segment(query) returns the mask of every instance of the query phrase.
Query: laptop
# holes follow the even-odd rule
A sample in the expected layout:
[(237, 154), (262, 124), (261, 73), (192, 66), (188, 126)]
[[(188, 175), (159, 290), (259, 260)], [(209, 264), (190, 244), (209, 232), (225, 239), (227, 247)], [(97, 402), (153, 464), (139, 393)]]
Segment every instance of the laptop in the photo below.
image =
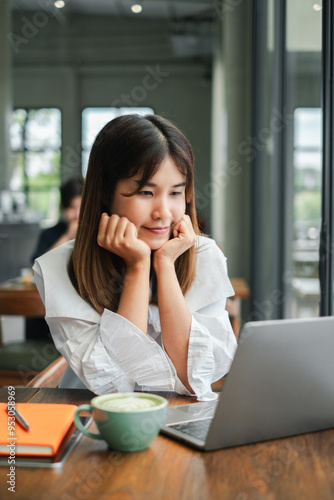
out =
[(237, 350), (229, 372), (224, 383), (219, 401), (194, 403), (189, 405), (169, 407), (165, 423), (162, 429), (163, 433), (201, 450), (213, 450), (300, 434), (334, 427), (334, 317), (322, 317), (320, 318), (250, 322), (245, 324), (240, 332)]

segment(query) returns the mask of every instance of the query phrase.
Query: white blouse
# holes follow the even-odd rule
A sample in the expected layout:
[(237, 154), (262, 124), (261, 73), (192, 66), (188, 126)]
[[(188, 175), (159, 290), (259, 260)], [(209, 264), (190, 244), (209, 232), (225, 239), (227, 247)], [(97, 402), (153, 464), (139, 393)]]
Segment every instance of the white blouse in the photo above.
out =
[[(158, 306), (149, 305), (147, 335), (125, 318), (105, 308), (101, 315), (78, 295), (71, 283), (67, 273), (67, 263), (73, 249), (74, 241), (72, 240), (48, 252), (36, 260), (34, 266), (35, 280), (46, 309), (46, 320), (56, 347), (68, 362), (69, 368), (60, 387), (74, 387), (85, 386), (97, 394), (116, 392), (130, 392), (134, 390), (173, 390), (180, 394), (191, 395), (178, 378), (175, 368), (163, 346)], [(188, 380), (197, 398), (201, 400), (212, 399), (216, 397), (211, 388), (211, 384), (226, 374), (230, 367), (237, 345), (226, 309), (226, 298), (235, 294), (227, 274), (225, 256), (213, 240), (199, 235), (196, 243), (197, 251), (196, 276), (192, 286), (185, 296), (185, 300), (192, 315), (188, 352)], [(83, 384), (78, 383), (78, 377)]]

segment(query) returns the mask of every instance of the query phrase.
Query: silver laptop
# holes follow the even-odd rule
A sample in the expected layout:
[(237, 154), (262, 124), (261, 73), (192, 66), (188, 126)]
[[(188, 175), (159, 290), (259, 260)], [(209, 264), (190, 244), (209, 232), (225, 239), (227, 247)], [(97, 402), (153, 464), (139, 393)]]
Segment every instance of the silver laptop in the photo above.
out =
[(334, 316), (320, 318), (252, 322), (245, 324), (239, 336), (238, 348), (229, 373), (226, 377), (219, 402), (196, 403), (168, 408), (167, 417), (162, 432), (170, 436), (202, 450), (212, 450), (262, 441), (334, 427)]

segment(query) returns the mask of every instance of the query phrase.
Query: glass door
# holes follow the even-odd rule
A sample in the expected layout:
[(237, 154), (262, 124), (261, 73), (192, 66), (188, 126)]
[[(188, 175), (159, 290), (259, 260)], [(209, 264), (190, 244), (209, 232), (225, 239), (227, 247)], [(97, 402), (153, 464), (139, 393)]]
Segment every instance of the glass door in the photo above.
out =
[(311, 317), (319, 315), (320, 286), (319, 281), (319, 252), (321, 217), (322, 163), (322, 154), (321, 67), (322, 45), (322, 3), (317, 1), (287, 0), (286, 15), (286, 98), (287, 112), (291, 117), (291, 129), (286, 142), (286, 168), (291, 169), (292, 199), (291, 219), (287, 218), (289, 226), (286, 253), (286, 259), (292, 278), (286, 291), (288, 298), (284, 312), (284, 317)]
[(253, 294), (253, 320), (300, 317), (310, 317), (319, 315), (320, 288), (319, 283), (319, 252), (322, 200), (322, 120), (321, 101), (322, 79), (322, 3), (310, 0), (254, 0), (254, 57), (253, 100), (254, 106), (253, 137), (263, 139), (253, 163), (253, 274), (251, 286)]

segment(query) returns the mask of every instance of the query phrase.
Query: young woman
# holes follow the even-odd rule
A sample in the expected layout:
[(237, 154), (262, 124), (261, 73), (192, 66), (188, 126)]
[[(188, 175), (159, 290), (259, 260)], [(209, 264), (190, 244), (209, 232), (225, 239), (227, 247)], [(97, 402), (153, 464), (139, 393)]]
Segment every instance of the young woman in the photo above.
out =
[(196, 217), (193, 172), (193, 154), (187, 139), (172, 123), (158, 116), (125, 115), (112, 120), (99, 133), (92, 148), (84, 188), (76, 239), (52, 250), (37, 260), (34, 267), (36, 282), (46, 308), (46, 316), (56, 347), (70, 364), (60, 387), (78, 387), (78, 380), (97, 394), (117, 391), (122, 392), (144, 389), (168, 389), (183, 394), (191, 394), (200, 399), (215, 398), (210, 385), (227, 373), (236, 350), (236, 342), (225, 307), (227, 297), (235, 294), (227, 275), (225, 257), (214, 241), (199, 234)]

